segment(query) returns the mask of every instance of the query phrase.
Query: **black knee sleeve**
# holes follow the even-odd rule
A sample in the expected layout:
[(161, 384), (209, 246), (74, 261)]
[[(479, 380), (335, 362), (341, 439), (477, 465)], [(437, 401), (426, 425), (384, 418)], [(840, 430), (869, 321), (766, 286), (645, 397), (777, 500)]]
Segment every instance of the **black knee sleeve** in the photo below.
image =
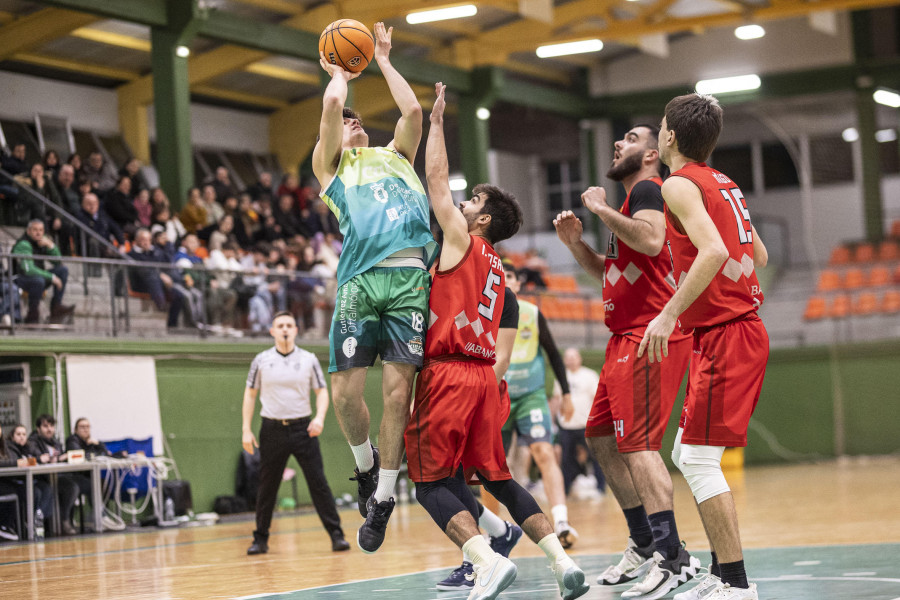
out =
[[(477, 507), (473, 496), (463, 483), (462, 486), (464, 493), (460, 490), (455, 477), (452, 477), (433, 482), (421, 482), (416, 484), (416, 498), (442, 530), (445, 531), (449, 522), (453, 517), (461, 512), (469, 512), (477, 520)], [(472, 499), (467, 503), (466, 496)]]
[(513, 480), (490, 481), (478, 475), (485, 489), (506, 506), (515, 522), (520, 526), (531, 516), (542, 512), (535, 500), (525, 489)]

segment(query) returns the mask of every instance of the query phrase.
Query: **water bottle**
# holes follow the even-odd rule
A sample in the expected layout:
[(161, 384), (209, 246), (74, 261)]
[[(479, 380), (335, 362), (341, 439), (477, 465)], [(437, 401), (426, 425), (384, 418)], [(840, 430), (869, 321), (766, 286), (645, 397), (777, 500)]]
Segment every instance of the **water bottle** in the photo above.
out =
[(164, 517), (165, 521), (170, 522), (175, 520), (175, 511), (174, 502), (171, 497), (166, 497), (164, 504)]
[(44, 523), (44, 516), (40, 508), (35, 511), (34, 523), (34, 527), (35, 539), (39, 541), (43, 540), (45, 536)]

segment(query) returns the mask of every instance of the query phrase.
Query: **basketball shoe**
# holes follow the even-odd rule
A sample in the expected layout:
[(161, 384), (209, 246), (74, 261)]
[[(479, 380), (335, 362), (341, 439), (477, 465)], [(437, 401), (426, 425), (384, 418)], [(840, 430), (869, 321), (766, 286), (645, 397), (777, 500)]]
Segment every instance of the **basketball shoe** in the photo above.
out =
[(696, 579), (698, 585), (686, 591), (675, 595), (673, 600), (708, 600), (713, 593), (724, 585), (719, 577), (707, 572)]
[(622, 594), (622, 599), (647, 600), (657, 600), (691, 579), (699, 572), (700, 562), (697, 558), (692, 556), (683, 548), (679, 548), (678, 556), (670, 560), (666, 559), (658, 552), (654, 552), (654, 562), (641, 581)]
[(729, 584), (724, 584), (708, 597), (709, 600), (758, 600), (757, 588), (756, 584), (751, 583), (747, 589), (731, 587)]
[(462, 565), (454, 570), (447, 578), (436, 584), (436, 589), (443, 591), (452, 591), (471, 588), (474, 586), (473, 568), (473, 564), (467, 561), (463, 561)]
[(369, 470), (362, 473), (355, 466), (354, 470), (355, 476), (350, 478), (351, 481), (356, 481), (358, 489), (358, 508), (362, 517), (367, 517), (367, 503), (369, 498), (373, 495), (376, 490), (379, 478), (380, 460), (378, 449), (373, 446), (374, 466)]
[(578, 534), (576, 530), (569, 525), (567, 521), (560, 521), (556, 523), (555, 532), (563, 548), (568, 549), (574, 545), (578, 538)]
[(485, 566), (474, 565), (471, 577), (474, 581), (474, 586), (468, 597), (468, 600), (493, 600), (516, 579), (517, 569), (515, 564), (507, 558), (496, 554)]
[(358, 530), (357, 539), (358, 546), (364, 553), (373, 553), (378, 550), (384, 541), (387, 524), (396, 502), (393, 497), (383, 502), (376, 502), (373, 492), (366, 503), (367, 512), (366, 520)]
[(645, 547), (638, 547), (630, 536), (627, 546), (622, 558), (617, 565), (611, 565), (597, 577), (597, 584), (611, 586), (624, 584), (643, 576), (655, 562), (653, 556), (655, 545), (651, 544)]
[(572, 600), (580, 597), (589, 591), (590, 586), (584, 583), (585, 579), (584, 573), (575, 563), (572, 559), (567, 556), (559, 560), (549, 567), (555, 575), (561, 596), (565, 600)]
[(511, 551), (523, 534), (523, 530), (515, 524), (505, 521), (507, 528), (505, 535), (495, 537), (489, 535), (489, 541), (491, 549), (504, 557), (508, 557)]

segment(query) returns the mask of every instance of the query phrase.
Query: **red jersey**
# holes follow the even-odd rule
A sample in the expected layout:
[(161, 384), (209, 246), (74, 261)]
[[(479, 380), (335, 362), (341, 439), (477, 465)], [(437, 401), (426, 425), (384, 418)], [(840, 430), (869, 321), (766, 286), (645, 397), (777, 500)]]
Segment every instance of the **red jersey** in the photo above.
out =
[[(614, 333), (621, 334), (632, 332), (636, 335), (641, 335), (644, 329), (662, 310), (675, 291), (675, 285), (670, 256), (664, 251), (654, 257), (638, 252), (611, 234), (606, 256), (603, 294), (606, 326)], [(658, 206), (662, 211), (663, 203), (659, 189), (662, 184), (662, 178), (654, 177), (637, 183), (629, 193), (619, 212), (631, 218), (632, 214), (645, 208), (644, 202), (636, 203), (637, 211), (631, 209), (633, 195), (643, 201), (646, 194), (651, 196), (645, 204), (649, 207)]]
[(495, 361), (495, 347), (505, 296), (505, 277), (501, 260), (490, 244), (483, 238), (470, 235), (470, 245), (461, 262), (450, 270), (436, 271), (431, 287), (429, 300), (430, 318), (425, 347), (424, 359), (455, 354), (462, 354), (487, 361), (492, 365)]
[[(735, 183), (728, 177), (703, 163), (689, 163), (671, 175), (689, 179), (701, 190), (703, 202), (728, 251), (729, 257), (709, 285), (701, 294), (678, 318), (683, 330), (699, 327), (707, 327), (726, 322), (756, 310), (764, 299), (755, 271), (751, 219), (743, 194)], [(687, 236), (676, 228), (667, 209), (667, 232), (677, 281), (680, 285), (696, 257), (698, 251)]]

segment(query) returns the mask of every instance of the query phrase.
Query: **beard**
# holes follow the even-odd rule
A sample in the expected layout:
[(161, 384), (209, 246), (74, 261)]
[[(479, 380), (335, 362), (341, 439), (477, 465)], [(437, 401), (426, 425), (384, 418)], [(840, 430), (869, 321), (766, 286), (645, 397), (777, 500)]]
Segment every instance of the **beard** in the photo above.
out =
[(613, 163), (607, 172), (606, 177), (616, 182), (620, 182), (629, 176), (641, 170), (643, 157), (641, 153), (636, 153), (620, 159), (618, 164)]

